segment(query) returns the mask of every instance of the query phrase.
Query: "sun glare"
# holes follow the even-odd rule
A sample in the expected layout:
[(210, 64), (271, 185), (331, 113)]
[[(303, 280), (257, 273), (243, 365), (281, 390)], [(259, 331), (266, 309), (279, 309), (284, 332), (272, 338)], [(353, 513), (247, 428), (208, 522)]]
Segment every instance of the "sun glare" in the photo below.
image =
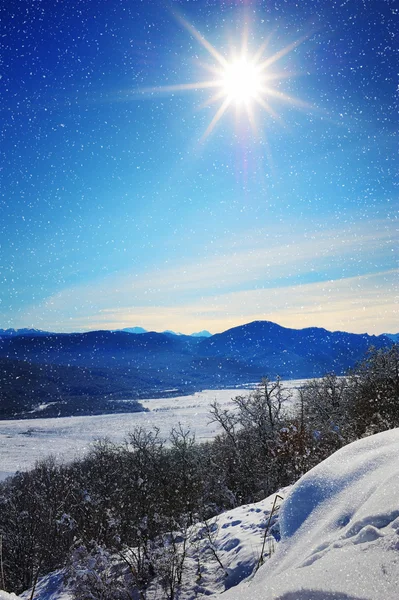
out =
[(226, 96), (233, 103), (239, 105), (252, 101), (261, 93), (262, 81), (261, 75), (258, 69), (246, 58), (242, 58), (227, 65), (224, 70), (222, 80), (222, 86)]
[(224, 56), (188, 22), (177, 15), (178, 19), (183, 25), (209, 53), (216, 63), (204, 67), (213, 75), (207, 80), (146, 89), (141, 91), (156, 92), (177, 91), (207, 89), (214, 90), (214, 94), (201, 106), (208, 106), (215, 103), (220, 103), (204, 134), (202, 140), (208, 136), (229, 107), (235, 106), (237, 116), (245, 112), (253, 128), (256, 133), (255, 114), (255, 105), (261, 106), (274, 120), (281, 120), (277, 111), (271, 106), (270, 102), (285, 103), (309, 109), (309, 105), (285, 94), (278, 89), (281, 81), (293, 75), (284, 71), (275, 71), (270, 68), (307, 38), (301, 38), (269, 56), (265, 56), (267, 42), (263, 43), (255, 53), (251, 53), (247, 48), (248, 32), (245, 30), (239, 45), (239, 51), (228, 58)]

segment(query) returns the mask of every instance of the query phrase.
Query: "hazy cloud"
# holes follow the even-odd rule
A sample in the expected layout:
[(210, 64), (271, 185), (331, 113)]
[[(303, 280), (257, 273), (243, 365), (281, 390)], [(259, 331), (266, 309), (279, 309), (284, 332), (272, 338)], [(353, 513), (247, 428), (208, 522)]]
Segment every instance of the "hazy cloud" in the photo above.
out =
[(169, 329), (190, 333), (195, 330), (206, 329), (216, 332), (253, 320), (271, 320), (288, 327), (300, 328), (311, 326), (324, 327), (331, 330), (341, 330), (373, 333), (396, 332), (398, 320), (398, 269), (385, 272), (339, 280), (300, 285), (283, 288), (273, 288), (241, 291), (212, 296), (177, 306), (156, 305), (152, 306), (128, 306), (116, 308), (105, 308), (83, 316), (76, 315), (59, 322), (49, 315), (50, 329), (58, 329), (62, 326), (69, 330), (94, 329), (115, 329), (135, 325), (159, 331)]
[[(366, 323), (374, 322), (373, 331), (387, 330), (390, 323), (392, 329), (397, 308), (397, 271), (391, 267), (395, 265), (396, 231), (391, 220), (359, 224), (345, 229), (318, 232), (311, 236), (293, 232), (290, 238), (278, 242), (266, 239), (267, 231), (254, 233), (252, 247), (248, 248), (247, 239), (241, 246), (237, 240), (232, 241), (229, 251), (206, 257), (199, 261), (191, 261), (150, 271), (145, 274), (122, 273), (106, 277), (101, 280), (63, 290), (25, 312), (21, 326), (30, 325), (66, 330), (120, 327), (136, 325), (154, 329), (173, 328), (184, 331), (206, 328), (215, 331), (250, 320), (267, 318), (292, 326), (322, 325), (330, 329), (366, 330)], [(385, 259), (391, 249), (392, 261)]]

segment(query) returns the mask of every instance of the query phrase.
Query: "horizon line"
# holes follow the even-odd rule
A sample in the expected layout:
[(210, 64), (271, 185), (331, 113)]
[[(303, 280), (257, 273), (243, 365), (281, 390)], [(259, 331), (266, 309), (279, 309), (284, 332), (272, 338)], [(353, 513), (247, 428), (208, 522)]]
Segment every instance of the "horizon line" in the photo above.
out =
[[(218, 334), (224, 333), (227, 331), (255, 323), (269, 323), (277, 326), (283, 329), (288, 329), (300, 331), (308, 329), (319, 329), (327, 331), (331, 333), (348, 333), (354, 335), (367, 335), (371, 337), (375, 337), (397, 335), (399, 332), (387, 332), (376, 334), (365, 331), (361, 333), (353, 332), (341, 329), (336, 329), (332, 330), (327, 328), (314, 325), (303, 327), (288, 327), (267, 319), (256, 319), (251, 321), (245, 322), (212, 334), (209, 330), (205, 329), (191, 333), (176, 332), (170, 329), (164, 329), (161, 331), (154, 329), (147, 329), (138, 325), (128, 326), (121, 328), (114, 329), (106, 328), (99, 328), (65, 331), (60, 331), (41, 329), (34, 327), (17, 327), (0, 328), (1, 332), (10, 331), (16, 332), (24, 330), (29, 331), (35, 331), (46, 334), (67, 335), (91, 333), (104, 331), (114, 333), (120, 332), (125, 333), (130, 333), (134, 335), (142, 335), (146, 333), (170, 334), (178, 336), (185, 336), (189, 337), (196, 336), (204, 331), (211, 335), (205, 337), (212, 337)], [(133, 332), (125, 331), (128, 329), (142, 329), (142, 332)]]

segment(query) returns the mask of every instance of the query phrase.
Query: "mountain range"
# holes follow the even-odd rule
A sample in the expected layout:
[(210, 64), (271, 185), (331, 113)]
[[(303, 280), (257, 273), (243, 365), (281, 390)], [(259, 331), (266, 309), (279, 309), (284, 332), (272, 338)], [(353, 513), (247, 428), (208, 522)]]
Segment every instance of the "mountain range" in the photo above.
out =
[[(273, 379), (278, 375), (285, 379), (317, 377), (332, 371), (341, 375), (362, 359), (370, 345), (380, 349), (391, 345), (394, 341), (385, 335), (377, 336), (328, 331), (322, 328), (289, 329), (268, 321), (255, 321), (209, 337), (155, 332), (133, 333), (126, 331), (95, 331), (84, 333), (60, 334), (32, 330), (11, 334), (0, 334), (0, 418), (66, 415), (131, 409), (139, 410), (139, 399), (173, 394), (180, 395), (208, 388), (232, 387), (258, 381), (265, 376)], [(38, 414), (37, 406), (43, 407)]]
[(53, 334), (50, 332), (32, 328), (25, 328), (19, 329), (9, 328), (7, 329), (0, 329), (0, 337), (4, 337), (27, 336), (49, 335)]
[[(30, 336), (55, 335), (62, 335), (57, 333), (31, 328), (25, 328), (19, 329), (10, 328), (6, 329), (0, 329), (0, 337)], [(138, 326), (134, 327), (130, 327), (118, 330), (112, 330), (118, 332), (120, 331), (130, 333), (139, 334), (148, 333), (149, 331), (141, 327)], [(211, 337), (212, 335), (209, 331), (203, 330), (204, 331), (196, 332), (189, 334), (193, 337)], [(161, 333), (168, 333), (174, 335), (184, 335), (171, 330), (167, 330)]]

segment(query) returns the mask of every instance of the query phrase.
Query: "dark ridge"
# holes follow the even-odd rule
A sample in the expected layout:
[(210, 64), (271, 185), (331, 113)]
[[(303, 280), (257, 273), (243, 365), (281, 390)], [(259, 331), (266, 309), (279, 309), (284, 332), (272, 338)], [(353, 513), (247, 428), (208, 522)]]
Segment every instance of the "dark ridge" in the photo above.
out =
[[(0, 337), (0, 355), (1, 365), (0, 418), (26, 416), (40, 403), (56, 402), (39, 414), (83, 414), (119, 410), (122, 406), (120, 401), (126, 398), (131, 401), (171, 394), (167, 390), (175, 389), (175, 395), (190, 393), (201, 389), (230, 387), (258, 381), (263, 375), (274, 379), (278, 374), (285, 379), (317, 377), (329, 372), (341, 375), (362, 359), (370, 346), (377, 348), (389, 347), (393, 342), (388, 337), (328, 331), (322, 328), (289, 329), (267, 321), (256, 321), (226, 331), (208, 338), (152, 332), (138, 334), (120, 331), (94, 331), (85, 333), (5, 336)], [(29, 416), (38, 416), (36, 411)]]

